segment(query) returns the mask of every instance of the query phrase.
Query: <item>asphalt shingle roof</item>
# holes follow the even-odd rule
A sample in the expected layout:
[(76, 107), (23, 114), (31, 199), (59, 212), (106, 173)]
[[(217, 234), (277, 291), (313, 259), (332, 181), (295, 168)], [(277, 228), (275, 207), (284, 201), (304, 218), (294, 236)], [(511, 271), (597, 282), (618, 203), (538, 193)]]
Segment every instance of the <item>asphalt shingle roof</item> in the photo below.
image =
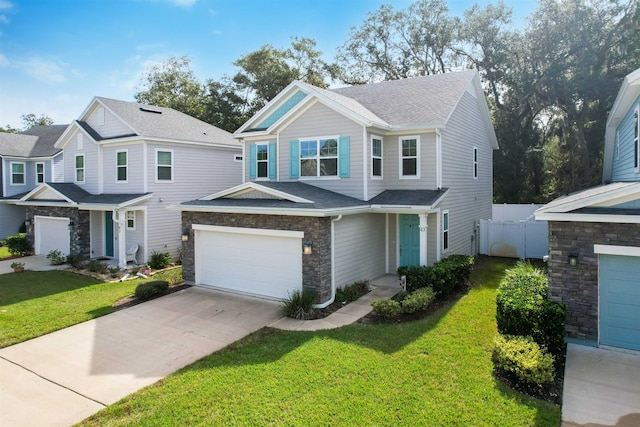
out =
[(0, 155), (29, 158), (32, 157), (51, 157), (62, 150), (53, 147), (55, 143), (65, 130), (68, 125), (53, 125), (51, 126), (35, 126), (22, 133), (18, 134), (0, 132)]
[(124, 194), (91, 194), (75, 184), (71, 183), (49, 183), (48, 185), (74, 202), (81, 204), (112, 204), (117, 205), (143, 196), (150, 193)]
[(398, 206), (402, 205), (417, 206), (430, 206), (434, 203), (446, 193), (448, 189), (444, 188), (439, 190), (386, 190), (381, 193), (369, 201), (370, 204), (375, 205), (387, 205)]

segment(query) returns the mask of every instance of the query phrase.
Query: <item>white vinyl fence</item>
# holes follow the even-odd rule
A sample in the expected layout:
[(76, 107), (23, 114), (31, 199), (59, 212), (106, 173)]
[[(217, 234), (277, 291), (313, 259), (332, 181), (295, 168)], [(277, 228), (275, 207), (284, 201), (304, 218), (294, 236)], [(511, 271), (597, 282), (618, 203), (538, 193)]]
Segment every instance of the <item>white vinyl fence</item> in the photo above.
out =
[(480, 220), (480, 253), (485, 255), (518, 258), (535, 258), (540, 259), (548, 253), (548, 225), (546, 221), (533, 221), (532, 214), (538, 206), (532, 205), (494, 205), (494, 220)]

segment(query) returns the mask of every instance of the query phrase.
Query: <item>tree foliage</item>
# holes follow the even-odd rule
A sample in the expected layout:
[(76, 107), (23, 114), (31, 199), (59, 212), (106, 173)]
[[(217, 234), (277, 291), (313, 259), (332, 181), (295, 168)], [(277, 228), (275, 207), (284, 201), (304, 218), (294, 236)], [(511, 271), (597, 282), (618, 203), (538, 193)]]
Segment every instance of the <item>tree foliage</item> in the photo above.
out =
[(24, 126), (24, 130), (27, 130), (35, 126), (50, 126), (54, 124), (54, 120), (46, 114), (42, 114), (39, 116), (33, 113), (28, 113), (30, 114), (25, 114), (21, 116)]

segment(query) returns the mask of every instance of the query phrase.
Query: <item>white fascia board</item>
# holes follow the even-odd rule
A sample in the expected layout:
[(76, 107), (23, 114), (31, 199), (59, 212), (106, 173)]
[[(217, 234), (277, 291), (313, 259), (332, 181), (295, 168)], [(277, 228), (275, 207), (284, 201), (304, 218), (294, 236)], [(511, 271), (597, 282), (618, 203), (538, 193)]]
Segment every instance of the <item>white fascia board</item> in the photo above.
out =
[[(68, 135), (71, 131), (71, 129), (75, 126), (95, 144), (98, 144), (98, 141), (94, 140), (94, 138), (81, 126), (76, 122), (72, 122), (69, 126), (53, 146), (56, 148), (64, 149), (68, 142)], [(66, 142), (62, 142), (66, 140)]]
[(574, 222), (585, 222), (608, 223), (640, 223), (640, 215), (626, 215), (604, 214), (591, 214), (569, 213), (535, 213), (535, 219), (543, 221)]
[(421, 134), (429, 133), (433, 133), (445, 127), (444, 124), (438, 123), (431, 123), (429, 124), (424, 124), (408, 126), (395, 126), (395, 125), (387, 127), (384, 132), (384, 136), (390, 136), (403, 135), (408, 133)]
[(237, 214), (252, 214), (271, 215), (292, 216), (315, 217), (329, 217), (339, 215), (349, 215), (353, 214), (366, 213), (371, 211), (370, 206), (366, 206), (355, 208), (343, 208), (322, 210), (308, 209), (292, 209), (270, 208), (229, 207), (198, 205), (190, 205), (175, 204), (167, 206), (168, 210), (182, 211), (222, 213)]
[(428, 206), (420, 205), (416, 206), (404, 205), (371, 205), (371, 213), (380, 213), (403, 214), (410, 214), (429, 213), (433, 210), (433, 206)]
[(79, 207), (76, 203), (71, 202), (55, 201), (19, 201), (13, 204), (23, 206), (37, 206), (58, 207)]
[(594, 244), (594, 253), (598, 254), (611, 255), (618, 255), (627, 256), (640, 257), (640, 247), (622, 246), (614, 245), (610, 245)]
[(136, 136), (138, 135), (121, 138), (117, 138), (99, 141), (99, 145), (104, 145), (114, 146), (123, 145), (129, 145), (139, 143), (157, 143), (178, 146), (191, 145), (201, 147), (223, 149), (235, 151), (242, 151), (242, 144), (232, 145), (220, 143), (214, 143), (202, 142), (187, 140), (171, 139), (156, 137), (152, 137)]
[(559, 203), (550, 207), (545, 206), (535, 211), (542, 213), (566, 213), (580, 208), (600, 205), (601, 206), (609, 201), (616, 200), (635, 195), (640, 195), (640, 183), (630, 183), (621, 187), (613, 189), (589, 196), (576, 199), (571, 199), (571, 196), (567, 196), (568, 200), (563, 203)]
[(249, 190), (255, 190), (276, 197), (298, 203), (314, 203), (313, 201), (292, 195), (288, 193), (263, 186), (254, 182), (245, 183), (199, 199), (200, 200), (212, 200), (235, 194), (240, 194)]
[(14, 156), (4, 155), (1, 157), (7, 160), (27, 162), (32, 161), (47, 161), (52, 160), (54, 156), (40, 157), (30, 157)]
[(26, 202), (34, 196), (42, 191), (46, 189), (53, 191), (56, 194), (62, 199), (67, 201), (68, 203), (75, 204), (75, 202), (64, 195), (46, 183), (42, 183), (36, 187), (20, 199), (21, 202)]

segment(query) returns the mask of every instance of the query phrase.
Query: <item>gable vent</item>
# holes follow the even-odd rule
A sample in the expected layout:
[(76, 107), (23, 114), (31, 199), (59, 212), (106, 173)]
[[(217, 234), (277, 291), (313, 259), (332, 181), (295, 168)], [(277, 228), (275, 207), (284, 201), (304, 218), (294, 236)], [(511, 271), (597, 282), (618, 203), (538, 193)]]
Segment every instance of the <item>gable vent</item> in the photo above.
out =
[(140, 107), (139, 110), (143, 112), (145, 112), (157, 114), (162, 114), (162, 112), (160, 111), (148, 109), (146, 108)]

